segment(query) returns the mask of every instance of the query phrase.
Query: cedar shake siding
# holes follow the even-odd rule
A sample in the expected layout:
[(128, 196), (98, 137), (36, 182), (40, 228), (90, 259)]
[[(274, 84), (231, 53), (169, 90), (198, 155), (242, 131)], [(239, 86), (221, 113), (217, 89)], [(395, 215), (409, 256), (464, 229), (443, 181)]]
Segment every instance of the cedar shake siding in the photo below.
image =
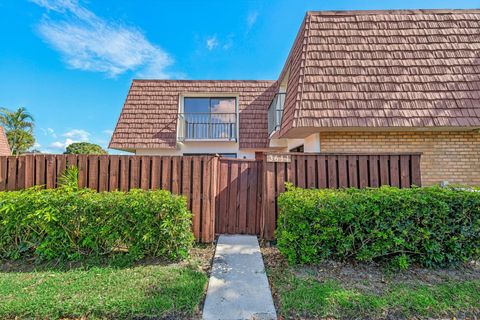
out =
[(476, 132), (440, 131), (442, 132), (324, 132), (320, 133), (321, 152), (370, 152), (374, 153), (381, 152), (422, 152), (421, 161), (422, 185), (431, 185), (446, 181), (457, 184), (480, 185), (480, 134)]
[(4, 131), (3, 127), (0, 127), (0, 156), (7, 156), (11, 155), (11, 152), (7, 138)]
[(380, 11), (308, 12), (303, 23), (282, 74), (289, 71), (288, 86), (280, 137), (303, 138), (309, 134), (321, 130), (340, 130), (348, 128), (409, 128), (413, 127), (434, 128), (475, 128), (480, 126), (480, 10), (413, 10), (409, 11)]
[(244, 149), (264, 148), (268, 147), (267, 117), (267, 109), (276, 90), (275, 81), (239, 81), (229, 80), (225, 81), (195, 80), (134, 80), (130, 89), (110, 143), (109, 148), (131, 151), (139, 149), (175, 149), (177, 144), (177, 116), (181, 97), (191, 94), (225, 94), (225, 96), (238, 96), (239, 120), (239, 148)]

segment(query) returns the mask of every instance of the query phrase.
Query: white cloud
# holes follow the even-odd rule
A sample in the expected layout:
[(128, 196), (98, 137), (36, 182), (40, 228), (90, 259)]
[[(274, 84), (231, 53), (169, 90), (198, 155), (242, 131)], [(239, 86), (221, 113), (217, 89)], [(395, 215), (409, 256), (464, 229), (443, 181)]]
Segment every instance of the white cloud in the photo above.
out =
[(103, 19), (79, 4), (78, 0), (29, 0), (48, 10), (39, 25), (38, 30), (42, 38), (55, 49), (60, 52), (67, 65), (74, 69), (107, 73), (108, 76), (114, 77), (127, 71), (135, 71), (144, 77), (169, 78), (164, 69), (172, 64), (173, 60), (167, 53), (157, 46), (149, 42), (141, 30), (135, 27), (126, 25), (117, 21)]
[(69, 138), (68, 138), (63, 141), (64, 142), (58, 141), (54, 142), (49, 145), (49, 148), (54, 149), (62, 150), (66, 149), (67, 146), (75, 142), (75, 141)]
[(102, 131), (104, 132), (103, 133), (107, 135), (112, 135), (113, 134), (113, 130), (107, 129)]
[(54, 130), (55, 129), (49, 128), (40, 128), (40, 129), (43, 133), (46, 136), (50, 136), (54, 138), (57, 138), (57, 136)]
[(72, 130), (65, 132), (60, 136), (65, 137), (65, 140), (55, 141), (47, 146), (51, 149), (59, 150), (63, 150), (69, 145), (76, 142), (88, 142), (90, 139), (90, 133), (85, 130), (81, 129), (72, 129)]
[(81, 129), (72, 129), (72, 130), (65, 132), (62, 136), (73, 139), (78, 142), (79, 141), (83, 142), (89, 140), (90, 133), (85, 130)]
[(233, 34), (229, 34), (227, 37), (221, 40), (215, 35), (207, 37), (205, 44), (206, 44), (206, 48), (210, 51), (217, 48), (221, 48), (225, 50), (226, 50), (230, 49), (233, 45)]
[(249, 13), (247, 17), (247, 30), (250, 30), (256, 22), (258, 17), (258, 11), (253, 11)]
[(216, 36), (212, 36), (208, 38), (207, 37), (206, 43), (207, 49), (211, 51), (219, 45), (219, 43)]

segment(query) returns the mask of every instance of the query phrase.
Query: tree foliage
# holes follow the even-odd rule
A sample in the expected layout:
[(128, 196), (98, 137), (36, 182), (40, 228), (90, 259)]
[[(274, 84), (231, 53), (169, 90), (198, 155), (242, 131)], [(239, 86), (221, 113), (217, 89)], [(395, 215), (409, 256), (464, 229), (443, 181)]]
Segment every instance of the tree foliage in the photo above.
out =
[(64, 154), (90, 154), (103, 155), (108, 153), (100, 146), (96, 144), (85, 142), (76, 142), (78, 143), (73, 143), (67, 146), (65, 151)]
[(32, 115), (28, 113), (26, 109), (21, 107), (14, 111), (9, 110), (4, 108), (0, 109), (0, 124), (4, 127), (8, 142), (12, 152), (12, 154), (17, 155), (27, 152), (27, 150), (34, 146), (35, 140), (33, 133), (34, 123), (34, 119)]

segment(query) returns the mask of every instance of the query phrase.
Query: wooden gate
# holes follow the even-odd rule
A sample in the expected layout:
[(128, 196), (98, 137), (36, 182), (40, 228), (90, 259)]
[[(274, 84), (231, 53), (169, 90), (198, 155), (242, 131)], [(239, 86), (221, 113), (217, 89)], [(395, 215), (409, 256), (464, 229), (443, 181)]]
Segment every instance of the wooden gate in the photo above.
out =
[(216, 208), (215, 232), (221, 234), (260, 234), (261, 230), (262, 202), (262, 161), (239, 159), (219, 159), (219, 172), (218, 176), (219, 180)]

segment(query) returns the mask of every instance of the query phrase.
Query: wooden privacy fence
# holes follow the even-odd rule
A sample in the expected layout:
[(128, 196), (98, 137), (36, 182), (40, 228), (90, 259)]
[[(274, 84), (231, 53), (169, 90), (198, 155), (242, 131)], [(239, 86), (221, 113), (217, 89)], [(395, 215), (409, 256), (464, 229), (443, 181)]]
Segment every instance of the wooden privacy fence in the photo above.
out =
[(26, 188), (36, 185), (44, 185), (48, 188), (55, 188), (58, 183), (58, 178), (67, 166), (77, 166), (79, 173), (79, 187), (86, 187), (100, 191), (111, 191), (116, 190), (127, 191), (134, 188), (149, 189), (163, 189), (186, 196), (188, 205), (193, 215), (193, 231), (197, 240), (204, 242), (212, 242), (214, 235), (215, 198), (216, 198), (218, 158), (213, 156), (130, 156), (108, 155), (27, 155), (15, 157), (16, 156), (0, 157), (0, 190), (17, 190)]
[(420, 153), (406, 154), (333, 154), (324, 153), (320, 154), (290, 153), (292, 154), (267, 154), (264, 159), (263, 212), (264, 223), (262, 231), (262, 237), (268, 240), (273, 239), (278, 215), (277, 196), (285, 190), (285, 181), (303, 188), (335, 188), (354, 187), (358, 188), (371, 187), (378, 187), (384, 185), (388, 185), (405, 188), (412, 185), (421, 186), (420, 165)]
[(390, 185), (404, 188), (413, 185), (421, 186), (420, 163), (420, 154), (316, 154), (294, 153), (280, 154), (263, 154), (261, 159), (254, 160), (236, 159), (223, 159), (213, 156), (146, 156), (92, 155), (44, 155), (6, 156), (0, 157), (0, 190), (18, 190), (37, 185), (45, 185), (48, 189), (58, 186), (58, 178), (67, 166), (77, 166), (79, 171), (79, 185), (100, 191), (129, 190), (133, 188), (152, 189), (163, 189), (186, 196), (188, 205), (193, 214), (193, 231), (197, 241), (208, 242), (213, 241), (215, 233), (239, 233), (259, 235), (265, 239), (272, 241), (278, 215), (277, 196), (284, 191), (285, 182), (290, 182), (300, 187), (310, 188), (377, 187), (383, 185)]

